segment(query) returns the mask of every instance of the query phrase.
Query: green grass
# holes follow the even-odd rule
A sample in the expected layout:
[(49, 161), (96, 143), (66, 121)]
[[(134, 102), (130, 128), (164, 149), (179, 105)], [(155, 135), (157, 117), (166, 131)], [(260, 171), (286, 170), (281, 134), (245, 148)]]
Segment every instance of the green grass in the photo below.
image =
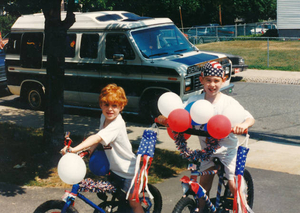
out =
[[(0, 123), (0, 164), (0, 182), (2, 182), (24, 186), (57, 187), (69, 187), (69, 185), (63, 183), (58, 176), (56, 167), (61, 156), (59, 153), (52, 153), (47, 150), (46, 149), (42, 139), (43, 130), (41, 129), (26, 128), (11, 124), (5, 123)], [(185, 169), (187, 165), (187, 161), (182, 159), (178, 154), (180, 153), (156, 148), (154, 158), (149, 173), (149, 183), (157, 183), (174, 176)], [(76, 135), (70, 135), (75, 145), (82, 140), (84, 136)], [(88, 170), (86, 177), (98, 178)], [(134, 152), (137, 152), (138, 145), (133, 145)], [(18, 164), (22, 168), (15, 168)], [(88, 162), (86, 158), (86, 162), (88, 166)]]
[(196, 45), (200, 50), (209, 51), (228, 53), (241, 56), (245, 59), (245, 63), (249, 66), (250, 69), (263, 69), (291, 71), (300, 71), (300, 41), (269, 41), (269, 68), (267, 63), (268, 55), (268, 45), (266, 40), (237, 40), (235, 41), (218, 42)]

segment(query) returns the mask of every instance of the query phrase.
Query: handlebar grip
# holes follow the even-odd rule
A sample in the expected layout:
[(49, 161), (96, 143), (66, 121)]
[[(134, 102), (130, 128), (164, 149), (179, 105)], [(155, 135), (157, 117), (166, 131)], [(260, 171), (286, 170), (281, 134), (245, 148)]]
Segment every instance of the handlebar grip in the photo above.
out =
[[(246, 130), (242, 133), (244, 134), (247, 134), (248, 133), (248, 129), (244, 129)], [(231, 133), (233, 133), (233, 129), (232, 128)]]

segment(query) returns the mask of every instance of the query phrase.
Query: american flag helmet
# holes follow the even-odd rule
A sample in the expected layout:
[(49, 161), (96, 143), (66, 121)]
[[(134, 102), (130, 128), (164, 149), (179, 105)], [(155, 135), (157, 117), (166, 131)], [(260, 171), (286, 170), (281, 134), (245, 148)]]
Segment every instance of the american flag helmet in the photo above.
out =
[(221, 64), (215, 61), (209, 61), (211, 62), (207, 62), (203, 67), (203, 69), (202, 73), (203, 77), (208, 76), (214, 76), (223, 78), (224, 76), (224, 72), (223, 68)]

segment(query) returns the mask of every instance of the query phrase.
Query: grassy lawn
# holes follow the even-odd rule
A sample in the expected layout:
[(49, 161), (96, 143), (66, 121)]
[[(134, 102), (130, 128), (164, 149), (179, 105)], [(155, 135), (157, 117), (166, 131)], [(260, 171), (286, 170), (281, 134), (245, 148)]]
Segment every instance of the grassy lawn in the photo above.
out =
[[(0, 160), (1, 164), (0, 171), (0, 182), (9, 183), (24, 186), (59, 187), (69, 187), (69, 185), (63, 183), (60, 179), (57, 173), (57, 165), (61, 155), (58, 153), (51, 153), (44, 148), (42, 138), (43, 130), (41, 129), (26, 128), (6, 123), (0, 123)], [(186, 169), (187, 161), (180, 157), (178, 152), (156, 149), (153, 162), (150, 168), (149, 175), (149, 183), (157, 183), (174, 176)], [(74, 145), (82, 140), (83, 136), (71, 135)], [(97, 178), (88, 169), (86, 177)], [(138, 146), (134, 144), (133, 148), (136, 153)], [(88, 159), (86, 159), (87, 167), (88, 165)]]
[(249, 66), (250, 69), (262, 69), (294, 71), (300, 71), (300, 41), (269, 41), (269, 68), (267, 65), (268, 53), (267, 55), (268, 45), (266, 40), (238, 40), (236, 41), (216, 42), (204, 44), (196, 45), (200, 50), (209, 51), (228, 53), (241, 56), (245, 59), (245, 63)]

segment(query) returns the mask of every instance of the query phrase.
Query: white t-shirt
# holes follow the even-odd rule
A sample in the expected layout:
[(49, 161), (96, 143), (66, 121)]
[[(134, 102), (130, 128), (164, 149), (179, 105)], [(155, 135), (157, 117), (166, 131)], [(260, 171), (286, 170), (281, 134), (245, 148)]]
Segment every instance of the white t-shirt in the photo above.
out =
[[(238, 144), (238, 139), (235, 134), (231, 133), (230, 132), (229, 136), (220, 140), (219, 144), (221, 147), (210, 157), (218, 157), (225, 166), (226, 177), (231, 180), (233, 179), (234, 175), (236, 159)], [(214, 109), (214, 115), (222, 114), (227, 107), (231, 105), (240, 105), (238, 101), (231, 97), (222, 93), (219, 99), (216, 103), (212, 104)], [(198, 95), (192, 96), (187, 100), (186, 105), (192, 102), (205, 99), (205, 93)], [(212, 161), (204, 161), (201, 165), (201, 171), (203, 171), (214, 165)], [(206, 146), (206, 137), (199, 136), (200, 145), (203, 150)], [(244, 115), (245, 115), (244, 120), (248, 118), (254, 118), (246, 109)], [(204, 125), (199, 125), (194, 128), (203, 130)]]
[(103, 126), (105, 119), (105, 117), (102, 113), (100, 120), (100, 130), (97, 134), (102, 138), (101, 144), (105, 145), (105, 152), (109, 161), (110, 165), (110, 170), (122, 177), (128, 179), (132, 179), (134, 175), (135, 166), (136, 160), (136, 156), (132, 151), (132, 147), (127, 135), (126, 126), (125, 122), (120, 114), (107, 126), (104, 129)]
[[(225, 109), (231, 105), (240, 105), (238, 101), (237, 101), (233, 98), (232, 97), (222, 93), (219, 99), (217, 102), (212, 104), (214, 109), (214, 115), (222, 114)], [(227, 138), (222, 139), (220, 143), (221, 147), (222, 148), (218, 149), (216, 153), (219, 153), (227, 150), (227, 148), (237, 148), (238, 142), (238, 140), (235, 134), (231, 133)], [(192, 96), (187, 100), (186, 105), (192, 102), (205, 99), (205, 93), (203, 93), (199, 95)], [(253, 118), (253, 116), (246, 110), (245, 109), (245, 114), (244, 121), (248, 118)], [(200, 141), (205, 143), (206, 137), (199, 137)], [(197, 126), (195, 127), (199, 129), (202, 126)]]

